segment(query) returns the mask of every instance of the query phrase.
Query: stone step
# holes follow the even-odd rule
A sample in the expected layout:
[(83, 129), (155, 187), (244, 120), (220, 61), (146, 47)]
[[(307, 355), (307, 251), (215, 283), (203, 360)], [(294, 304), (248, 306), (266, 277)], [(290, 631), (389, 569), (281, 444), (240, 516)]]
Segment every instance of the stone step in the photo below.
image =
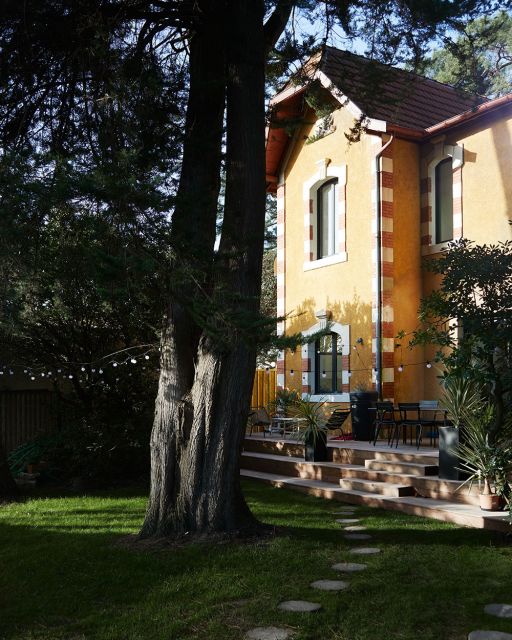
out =
[(414, 462), (400, 462), (384, 460), (374, 460), (365, 460), (365, 468), (376, 471), (385, 471), (388, 473), (394, 473), (419, 476), (432, 476), (438, 474), (438, 466), (433, 464), (428, 465)]
[(342, 474), (344, 479), (352, 478), (357, 479), (369, 480), (394, 484), (405, 484), (414, 487), (416, 494), (420, 496), (469, 504), (479, 505), (478, 487), (474, 485), (470, 494), (467, 487), (460, 490), (460, 482), (440, 479), (436, 476), (418, 476), (400, 473), (389, 473), (385, 471), (372, 470), (365, 467), (354, 465), (345, 465)]
[(382, 508), (453, 523), (459, 525), (498, 531), (505, 533), (511, 532), (507, 514), (503, 512), (482, 512), (479, 507), (464, 504), (419, 497), (393, 497), (368, 493), (361, 491), (344, 489), (333, 483), (328, 483), (242, 469), (241, 476), (268, 483), (274, 486), (288, 488), (326, 499), (331, 499), (346, 503)]
[(438, 465), (438, 454), (437, 450), (432, 450), (428, 452), (429, 453), (415, 450), (410, 452), (396, 451), (394, 448), (386, 447), (385, 450), (375, 450), (373, 457), (375, 460), (382, 461), (386, 461), (402, 463), (415, 463), (429, 465)]
[(386, 482), (376, 482), (371, 480), (357, 479), (341, 479), (339, 482), (341, 488), (347, 490), (354, 490), (368, 493), (384, 495), (394, 497), (411, 496), (416, 494), (414, 487), (410, 485), (398, 484), (394, 484)]
[(286, 457), (280, 455), (243, 451), (241, 458), (241, 467), (245, 469), (285, 475), (308, 479), (337, 483), (343, 477), (343, 466), (341, 465), (329, 462), (315, 463), (306, 462), (303, 458), (290, 456)]

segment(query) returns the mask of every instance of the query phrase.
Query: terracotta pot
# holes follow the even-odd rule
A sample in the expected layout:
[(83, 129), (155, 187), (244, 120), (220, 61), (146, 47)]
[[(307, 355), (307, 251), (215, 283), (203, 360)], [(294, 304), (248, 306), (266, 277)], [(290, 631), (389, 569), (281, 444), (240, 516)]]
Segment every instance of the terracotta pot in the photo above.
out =
[(490, 511), (496, 511), (500, 509), (501, 503), (501, 496), (494, 494), (480, 494), (480, 506), (481, 510)]

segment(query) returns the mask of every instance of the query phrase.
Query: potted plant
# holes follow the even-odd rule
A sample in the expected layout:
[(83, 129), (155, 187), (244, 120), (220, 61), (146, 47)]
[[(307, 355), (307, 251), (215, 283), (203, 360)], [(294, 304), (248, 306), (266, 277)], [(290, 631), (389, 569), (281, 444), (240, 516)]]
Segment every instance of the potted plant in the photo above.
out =
[(478, 414), (483, 406), (481, 389), (476, 382), (463, 375), (449, 374), (443, 379), (443, 396), (441, 400), (441, 405), (446, 411), (450, 424), (439, 426), (439, 479), (462, 480), (468, 475), (458, 467), (459, 461), (458, 453), (460, 444), (464, 441), (464, 418), (469, 415)]
[(303, 441), (305, 446), (304, 450), (305, 460), (309, 462), (316, 462), (327, 461), (327, 430), (325, 417), (322, 408), (325, 401), (312, 402), (307, 395), (305, 398), (297, 397), (296, 401), (293, 406), (293, 411), (294, 415), (300, 422), (301, 427), (298, 432), (298, 438)]
[(271, 404), (271, 409), (278, 415), (285, 417), (289, 417), (292, 409), (299, 397), (298, 392), (294, 389), (282, 388), (277, 390), (275, 400)]
[(356, 385), (354, 391), (350, 393), (350, 401), (353, 440), (368, 441), (373, 440), (374, 434), (374, 425), (376, 414), (371, 410), (378, 398), (377, 392), (370, 389), (366, 383), (362, 382)]
[(512, 420), (509, 419), (507, 424), (498, 435), (491, 437), (491, 426), (494, 419), (494, 411), (492, 405), (488, 405), (478, 414), (468, 414), (464, 417), (465, 441), (459, 444), (458, 454), (461, 466), (470, 475), (461, 487), (469, 483), (469, 490), (474, 482), (478, 482), (480, 490), (480, 506), (482, 510), (496, 510), (500, 508), (503, 496), (508, 488), (508, 475), (512, 469), (512, 439), (510, 433), (510, 427)]

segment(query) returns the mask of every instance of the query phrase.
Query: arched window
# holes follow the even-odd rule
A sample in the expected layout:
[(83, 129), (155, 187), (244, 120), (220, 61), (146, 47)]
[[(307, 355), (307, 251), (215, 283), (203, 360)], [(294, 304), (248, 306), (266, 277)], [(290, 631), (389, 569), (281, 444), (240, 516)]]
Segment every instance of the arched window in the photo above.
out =
[(317, 259), (319, 259), (336, 254), (338, 250), (338, 237), (339, 233), (338, 228), (339, 227), (337, 206), (338, 200), (338, 178), (327, 181), (319, 187), (317, 191), (317, 236), (318, 240), (317, 253)]
[(435, 167), (435, 200), (434, 204), (435, 212), (435, 237), (434, 241), (436, 244), (448, 241), (453, 239), (453, 179), (452, 158), (448, 158), (438, 163)]
[(315, 344), (315, 370), (316, 374), (315, 389), (315, 394), (336, 393), (342, 393), (342, 345), (341, 336), (335, 333), (331, 333), (318, 340)]

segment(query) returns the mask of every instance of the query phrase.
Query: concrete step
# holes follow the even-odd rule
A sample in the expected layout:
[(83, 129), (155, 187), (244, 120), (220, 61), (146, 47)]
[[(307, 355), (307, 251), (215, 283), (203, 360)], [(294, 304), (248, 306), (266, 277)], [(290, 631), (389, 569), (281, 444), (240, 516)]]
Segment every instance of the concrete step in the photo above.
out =
[(415, 490), (413, 486), (404, 484), (394, 484), (387, 482), (376, 482), (371, 480), (347, 478), (339, 480), (340, 488), (347, 490), (354, 490), (367, 493), (384, 495), (394, 497), (411, 496), (416, 494)]
[(301, 478), (336, 483), (342, 478), (343, 472), (343, 466), (329, 462), (315, 463), (305, 462), (303, 458), (290, 456), (286, 457), (273, 454), (262, 453), (243, 451), (241, 458), (241, 468), (296, 477)]
[(407, 452), (397, 451), (393, 448), (386, 447), (385, 450), (375, 450), (373, 458), (379, 461), (391, 461), (401, 463), (416, 463), (428, 465), (438, 465), (438, 454), (437, 450), (430, 450), (429, 453), (415, 450)]
[(268, 483), (274, 486), (289, 488), (327, 499), (331, 499), (351, 504), (357, 504), (397, 511), (410, 514), (454, 523), (458, 525), (493, 530), (509, 534), (510, 528), (507, 514), (503, 512), (482, 512), (479, 507), (463, 504), (418, 497), (393, 497), (368, 493), (361, 491), (344, 489), (335, 484), (280, 475), (247, 470), (241, 470), (241, 476)]
[(376, 471), (385, 471), (388, 473), (402, 474), (420, 476), (432, 476), (438, 474), (438, 466), (431, 464), (425, 464), (413, 462), (400, 462), (385, 460), (365, 460), (365, 468)]
[(478, 489), (476, 485), (472, 488), (472, 492), (468, 493), (467, 486), (459, 491), (460, 482), (456, 481), (441, 480), (436, 476), (421, 476), (399, 473), (389, 473), (385, 471), (372, 470), (361, 466), (344, 465), (342, 475), (343, 479), (359, 479), (396, 484), (408, 485), (414, 487), (416, 494), (423, 497), (457, 502), (461, 503), (479, 505)]

